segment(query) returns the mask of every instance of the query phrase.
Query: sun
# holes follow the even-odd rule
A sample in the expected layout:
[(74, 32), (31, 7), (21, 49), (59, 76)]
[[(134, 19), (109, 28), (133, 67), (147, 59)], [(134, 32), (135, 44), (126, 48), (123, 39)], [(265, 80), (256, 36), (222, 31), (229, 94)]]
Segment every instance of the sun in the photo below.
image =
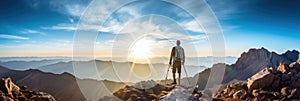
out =
[(150, 57), (151, 57), (151, 49), (152, 45), (150, 40), (147, 40), (146, 38), (142, 38), (133, 43), (132, 47), (130, 49), (129, 57), (134, 60), (141, 59), (146, 59)]

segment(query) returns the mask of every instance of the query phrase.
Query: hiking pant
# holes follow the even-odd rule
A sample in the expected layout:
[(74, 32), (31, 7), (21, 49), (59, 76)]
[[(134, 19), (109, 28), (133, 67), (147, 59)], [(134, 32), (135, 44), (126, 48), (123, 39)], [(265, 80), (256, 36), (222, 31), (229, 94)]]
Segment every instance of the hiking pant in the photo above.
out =
[(177, 70), (177, 73), (181, 73), (181, 60), (175, 60), (173, 63), (172, 73), (176, 73)]

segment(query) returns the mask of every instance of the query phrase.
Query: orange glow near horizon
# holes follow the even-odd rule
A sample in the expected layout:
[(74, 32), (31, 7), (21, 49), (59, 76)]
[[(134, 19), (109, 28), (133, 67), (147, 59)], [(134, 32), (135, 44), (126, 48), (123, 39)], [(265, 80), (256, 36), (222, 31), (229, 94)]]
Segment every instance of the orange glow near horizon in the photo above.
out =
[[(73, 56), (72, 52), (65, 52), (63, 53), (0, 53), (0, 57), (53, 57), (57, 56), (66, 57), (71, 57)], [(152, 57), (169, 57), (170, 53), (168, 51), (164, 51), (162, 52), (151, 52), (155, 55)], [(104, 52), (100, 51), (102, 52), (95, 52), (94, 57), (112, 57), (111, 54), (111, 52)], [(198, 56), (201, 57), (211, 56), (213, 55), (209, 52), (201, 52), (203, 53), (198, 53)], [(226, 56), (240, 56), (235, 54), (237, 53), (229, 53), (231, 54), (226, 54)], [(193, 57), (197, 56), (196, 54), (191, 56), (186, 56), (189, 57)]]

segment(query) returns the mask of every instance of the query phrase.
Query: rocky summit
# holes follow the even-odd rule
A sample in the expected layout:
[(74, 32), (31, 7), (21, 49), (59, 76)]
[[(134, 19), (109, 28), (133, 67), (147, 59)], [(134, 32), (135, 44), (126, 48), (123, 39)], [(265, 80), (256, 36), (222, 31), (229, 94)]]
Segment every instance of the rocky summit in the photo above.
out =
[(12, 82), (11, 78), (2, 78), (0, 81), (0, 100), (3, 101), (56, 101), (56, 99), (52, 96), (51, 95), (44, 92), (39, 92), (28, 90), (26, 86), (20, 87), (16, 85)]
[[(272, 67), (263, 69), (248, 79), (247, 82), (240, 81), (232, 83), (227, 84), (227, 85), (219, 90), (213, 97), (216, 100), (256, 100), (260, 101), (279, 100), (283, 101), (288, 100), (300, 100), (300, 69), (299, 71), (300, 66), (299, 62), (293, 62), (290, 64), (286, 64), (283, 62), (281, 62), (277, 69)], [(299, 57), (297, 61), (299, 61), (300, 59)]]
[[(109, 101), (107, 100), (117, 101), (121, 100), (122, 101), (155, 101), (159, 100), (162, 96), (164, 96), (170, 92), (171, 90), (175, 88), (175, 85), (164, 85), (156, 83), (153, 87), (145, 88), (137, 87), (137, 85), (128, 86), (130, 85), (128, 85), (123, 88), (122, 88), (117, 91), (113, 93), (113, 96), (107, 96), (99, 100), (102, 101)], [(152, 81), (148, 82), (140, 82), (139, 85), (148, 85), (149, 83), (154, 84), (152, 83), (156, 81)], [(148, 84), (145, 84), (146, 83)]]
[(226, 71), (224, 78), (223, 83), (227, 83), (235, 79), (240, 80), (246, 80), (258, 72), (266, 68), (270, 67), (274, 67), (275, 70), (276, 68), (276, 67), (280, 65), (280, 62), (284, 62), (286, 64), (290, 64), (296, 61), (297, 61), (299, 52), (295, 50), (289, 51), (286, 52), (282, 54), (278, 54), (274, 52), (271, 52), (266, 49), (262, 47), (263, 48), (257, 49), (251, 49), (247, 52), (242, 53), (241, 55), (236, 62), (236, 63), (229, 66), (226, 66), (228, 71)]

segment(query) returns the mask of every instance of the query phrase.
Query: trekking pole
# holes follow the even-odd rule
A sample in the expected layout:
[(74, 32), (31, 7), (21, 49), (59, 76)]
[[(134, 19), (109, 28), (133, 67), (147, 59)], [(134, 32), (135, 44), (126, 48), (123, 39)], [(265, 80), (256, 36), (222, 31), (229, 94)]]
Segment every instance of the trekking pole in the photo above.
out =
[(187, 80), (188, 80), (189, 86), (191, 85), (189, 81), (188, 75), (186, 69), (184, 65), (183, 64), (183, 68), (184, 68)]
[(165, 81), (165, 86), (166, 84), (168, 75), (169, 69), (171, 66), (169, 64), (167, 71)]

